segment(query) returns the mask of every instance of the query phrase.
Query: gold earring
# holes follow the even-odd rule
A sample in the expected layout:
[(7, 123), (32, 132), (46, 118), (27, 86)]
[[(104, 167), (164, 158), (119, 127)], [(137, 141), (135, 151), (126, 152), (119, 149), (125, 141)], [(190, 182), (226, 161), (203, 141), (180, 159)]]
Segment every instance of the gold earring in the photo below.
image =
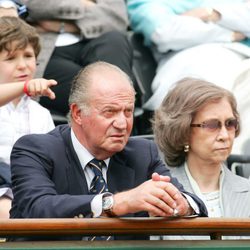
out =
[(184, 151), (185, 153), (189, 152), (189, 145), (187, 144), (185, 145), (184, 146)]

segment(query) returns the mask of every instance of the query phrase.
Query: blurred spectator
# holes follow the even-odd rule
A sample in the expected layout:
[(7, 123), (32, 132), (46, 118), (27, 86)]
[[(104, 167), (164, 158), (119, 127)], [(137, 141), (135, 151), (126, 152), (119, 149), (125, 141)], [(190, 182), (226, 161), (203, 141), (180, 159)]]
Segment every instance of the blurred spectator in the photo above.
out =
[[(0, 17), (0, 84), (4, 83), (25, 82), (24, 87), (24, 91), (26, 95), (17, 97), (11, 102), (0, 108), (0, 189), (0, 218), (7, 218), (11, 203), (12, 193), (10, 189), (11, 185), (10, 178), (10, 170), (9, 166), (10, 162), (10, 155), (13, 145), (17, 139), (26, 134), (35, 133), (45, 133), (54, 128), (54, 124), (50, 112), (28, 96), (34, 94), (34, 90), (32, 88), (37, 84), (39, 89), (46, 85), (46, 79), (38, 79), (35, 85), (32, 84), (34, 75), (36, 70), (36, 59), (40, 49), (39, 36), (34, 28), (18, 17), (8, 16)], [(51, 80), (52, 85), (57, 82)]]
[(29, 16), (27, 20), (37, 28), (42, 38), (42, 49), (38, 59), (38, 67), (37, 76), (42, 77), (55, 79), (58, 83), (54, 90), (57, 96), (56, 100), (52, 102), (46, 98), (41, 98), (41, 104), (51, 110), (65, 114), (69, 111), (68, 100), (71, 82), (75, 75), (85, 66), (91, 63), (99, 60), (108, 62), (122, 68), (133, 80), (132, 67), (132, 49), (129, 44), (125, 35), (128, 24), (128, 20), (126, 6), (124, 0), (98, 0), (94, 1), (90, 0), (42, 0), (25, 0), (21, 1), (28, 7), (29, 12)]
[(182, 0), (178, 1), (166, 0), (128, 0), (128, 10), (132, 28), (135, 32), (144, 34), (146, 44), (151, 47), (158, 64), (157, 73), (152, 84), (152, 89), (153, 95), (143, 107), (150, 110), (157, 109), (173, 83), (184, 77), (190, 76), (205, 79), (233, 91), (237, 99), (241, 116), (244, 117), (242, 125), (243, 131), (239, 138), (235, 141), (234, 148), (234, 153), (241, 153), (249, 151), (250, 145), (246, 147), (248, 137), (250, 141), (250, 130), (248, 129), (250, 121), (249, 111), (250, 103), (248, 96), (250, 92), (250, 62), (249, 58), (250, 54), (249, 40), (250, 34), (250, 1), (242, 0)]
[(18, 16), (22, 18), (23, 18), (27, 17), (28, 13), (26, 6), (22, 4), (21, 3), (19, 0), (0, 0), (0, 17), (3, 16)]

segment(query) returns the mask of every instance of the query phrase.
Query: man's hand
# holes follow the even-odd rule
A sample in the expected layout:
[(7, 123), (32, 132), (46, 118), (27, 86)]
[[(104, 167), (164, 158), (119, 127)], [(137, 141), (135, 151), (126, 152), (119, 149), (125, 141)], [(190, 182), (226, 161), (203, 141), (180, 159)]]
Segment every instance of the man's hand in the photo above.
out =
[(163, 181), (170, 182), (171, 178), (168, 176), (159, 175), (158, 173), (153, 173), (152, 176), (152, 180), (155, 181)]
[(82, 4), (86, 7), (92, 7), (96, 4), (96, 0), (81, 0)]
[[(173, 216), (185, 216), (193, 214), (193, 209), (192, 209), (183, 195), (182, 194), (180, 198), (178, 194), (178, 197), (181, 199), (176, 201), (177, 202), (177, 206), (174, 210), (173, 212)], [(170, 177), (168, 176), (159, 175), (158, 173), (153, 173), (152, 176), (152, 180), (157, 181), (165, 181), (170, 182)], [(152, 213), (151, 216), (154, 216)], [(184, 201), (183, 199), (184, 197)], [(187, 207), (188, 205), (188, 209)]]
[(45, 32), (52, 32), (59, 33), (61, 28), (62, 22), (63, 21), (64, 25), (64, 28), (65, 32), (70, 33), (79, 34), (79, 30), (77, 26), (73, 23), (75, 22), (66, 21), (60, 20), (43, 20), (38, 22), (38, 25), (34, 26), (37, 28), (37, 31), (42, 33)]
[(216, 22), (220, 20), (221, 18), (221, 14), (219, 12), (212, 8), (205, 8), (199, 7), (201, 8), (195, 8), (181, 14), (182, 15), (195, 17), (200, 19), (205, 22)]
[(118, 216), (130, 213), (134, 213), (142, 211), (147, 211), (150, 215), (166, 217), (173, 216), (175, 209), (179, 210), (178, 211), (179, 215), (186, 215), (189, 209), (189, 205), (186, 199), (182, 195), (179, 191), (170, 181), (170, 177), (166, 176), (162, 176), (156, 173), (152, 174), (152, 179), (147, 181), (135, 188), (125, 192), (118, 193), (114, 195), (114, 203), (113, 212)]
[(11, 16), (18, 17), (18, 14), (16, 9), (12, 8), (0, 8), (0, 17), (7, 16)]
[(243, 33), (239, 32), (232, 32), (232, 42), (238, 42), (244, 40), (246, 37)]

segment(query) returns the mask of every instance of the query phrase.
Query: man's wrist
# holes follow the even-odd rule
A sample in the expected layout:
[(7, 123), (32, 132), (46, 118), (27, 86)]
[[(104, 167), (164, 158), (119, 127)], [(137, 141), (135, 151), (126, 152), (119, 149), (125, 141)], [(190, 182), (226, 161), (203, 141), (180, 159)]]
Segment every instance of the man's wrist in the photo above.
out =
[(189, 194), (182, 193), (182, 194), (186, 199), (188, 204), (188, 208), (186, 216), (197, 215), (201, 214), (200, 213), (200, 210), (197, 203), (195, 202), (193, 198), (188, 195)]
[(113, 217), (116, 216), (116, 215), (113, 210), (114, 204), (114, 198), (113, 194), (108, 192), (109, 193), (105, 193), (102, 198), (102, 209), (103, 213), (109, 217)]
[(196, 214), (193, 208), (189, 205), (187, 212), (185, 216), (191, 216)]

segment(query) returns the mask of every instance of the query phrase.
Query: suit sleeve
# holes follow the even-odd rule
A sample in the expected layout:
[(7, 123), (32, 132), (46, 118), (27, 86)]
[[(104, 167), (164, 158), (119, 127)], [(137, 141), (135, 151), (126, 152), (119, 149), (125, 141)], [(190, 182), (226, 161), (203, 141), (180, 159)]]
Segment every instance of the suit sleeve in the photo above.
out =
[(86, 38), (94, 38), (99, 36), (105, 33), (110, 31), (117, 30), (122, 32), (126, 32), (128, 27), (128, 17), (127, 12), (126, 5), (124, 0), (96, 0), (94, 4), (88, 5), (84, 5), (82, 0), (77, 0), (42, 0), (44, 1), (36, 0), (23, 0), (23, 3), (26, 4), (29, 10), (29, 18), (34, 21), (45, 20), (66, 20), (74, 22), (76, 26), (80, 29), (81, 35)]
[(215, 9), (221, 14), (221, 18), (217, 23), (223, 27), (224, 27), (233, 31), (237, 31), (242, 33), (249, 38), (250, 36), (250, 28), (248, 24), (249, 24), (250, 20), (250, 2), (247, 2), (243, 3), (227, 4), (215, 5), (214, 9)]
[(91, 6), (85, 8), (85, 14), (83, 18), (77, 20), (76, 23), (81, 32), (82, 35), (87, 38), (94, 38), (98, 36), (107, 32), (116, 30), (125, 33), (127, 30), (129, 24), (128, 21), (128, 17), (127, 12), (126, 5), (124, 0), (97, 0), (95, 5)]
[[(74, 194), (74, 192), (69, 192), (68, 183), (67, 169), (64, 164), (67, 159), (64, 151), (55, 138), (51, 138), (46, 134), (41, 141), (41, 135), (28, 135), (19, 139), (14, 146), (11, 155), (11, 168), (14, 200), (11, 215), (12, 218), (72, 218), (81, 214), (84, 217), (90, 217), (91, 213), (90, 203), (94, 196), (90, 195)], [(52, 153), (57, 156), (57, 159), (51, 157)]]
[(29, 11), (29, 19), (34, 20), (32, 21), (47, 20), (53, 20), (60, 19), (71, 20), (75, 20), (83, 17), (85, 11), (84, 6), (81, 2), (81, 0), (56, 0), (50, 1), (52, 0), (22, 0), (22, 3), (26, 5)]

